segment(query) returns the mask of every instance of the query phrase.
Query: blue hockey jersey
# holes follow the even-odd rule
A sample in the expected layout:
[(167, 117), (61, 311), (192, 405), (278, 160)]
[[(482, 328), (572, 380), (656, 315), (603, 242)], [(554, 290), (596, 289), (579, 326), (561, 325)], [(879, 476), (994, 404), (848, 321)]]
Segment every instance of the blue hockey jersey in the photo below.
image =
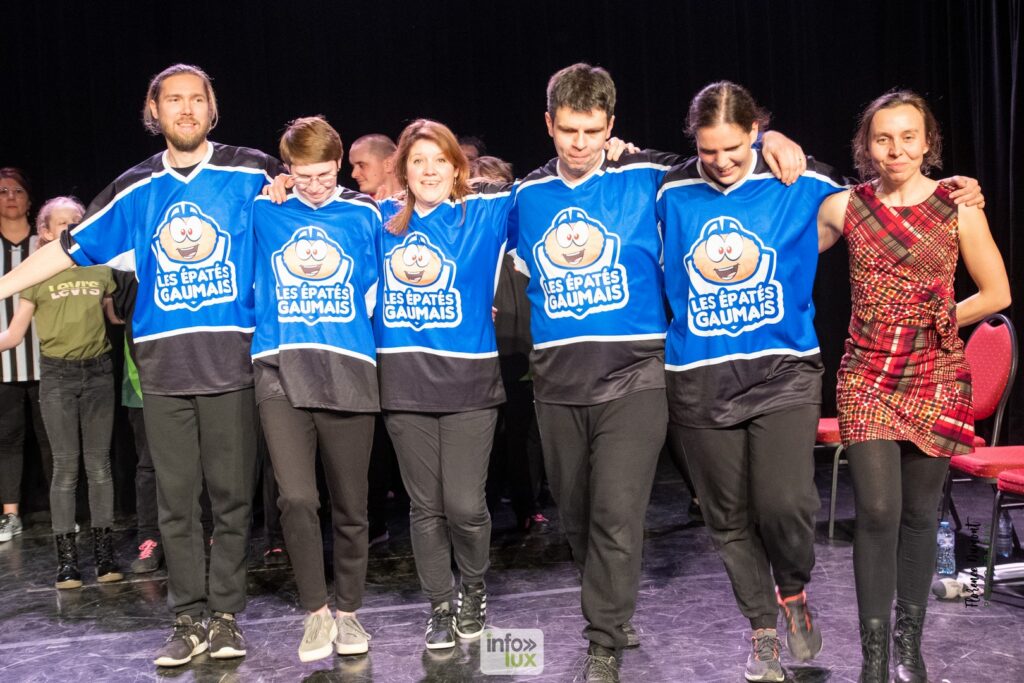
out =
[(608, 401), (642, 390), (664, 388), (663, 351), (667, 322), (663, 300), (662, 243), (655, 212), (657, 186), (677, 156), (650, 151), (624, 156), (617, 162), (605, 160), (592, 174), (575, 182), (559, 175), (557, 158), (527, 176), (516, 188), (516, 204), (510, 219), (510, 241), (519, 269), (531, 277), (527, 290), (531, 306), (531, 327), (534, 349), (531, 355), (537, 401), (584, 406)]
[(91, 203), (83, 220), (64, 241), (70, 257), (80, 265), (104, 264), (119, 270), (136, 270), (139, 285), (133, 320), (135, 356), (144, 393), (171, 395), (214, 394), (249, 387), (253, 382), (249, 348), (254, 327), (253, 244), (250, 216), (253, 200), (264, 184), (283, 169), (278, 161), (256, 150), (210, 143), (205, 158), (185, 176), (167, 165), (166, 152), (157, 154), (121, 175)]
[(817, 261), (817, 211), (824, 198), (844, 188), (830, 167), (810, 159), (808, 170), (789, 188), (775, 178), (758, 151), (746, 177), (725, 188), (706, 177), (696, 158), (671, 169), (658, 194), (658, 213), (665, 235), (665, 287), (673, 315), (666, 344), (666, 370), (671, 421), (689, 427), (730, 426), (768, 411), (800, 404), (820, 403), (822, 365), (813, 320), (812, 291)]
[(291, 194), (282, 205), (276, 205), (266, 197), (258, 197), (253, 208), (253, 227), (256, 243), (255, 275), (256, 329), (252, 343), (257, 401), (285, 395), (294, 407), (355, 412), (377, 412), (379, 408), (375, 345), (370, 316), (376, 303), (381, 216), (371, 197), (339, 187), (325, 202), (315, 207), (298, 194)]
[[(396, 236), (385, 230), (381, 232), (381, 279), (374, 321), (377, 338), (381, 401), (383, 409), (428, 412), (455, 412), (491, 407), (504, 402), (492, 314), (494, 293), (506, 242), (506, 226), (513, 197), (511, 190), (484, 185), (460, 202), (444, 202), (422, 217), (414, 212), (405, 235)], [(380, 203), (384, 224), (403, 207), (392, 199)]]

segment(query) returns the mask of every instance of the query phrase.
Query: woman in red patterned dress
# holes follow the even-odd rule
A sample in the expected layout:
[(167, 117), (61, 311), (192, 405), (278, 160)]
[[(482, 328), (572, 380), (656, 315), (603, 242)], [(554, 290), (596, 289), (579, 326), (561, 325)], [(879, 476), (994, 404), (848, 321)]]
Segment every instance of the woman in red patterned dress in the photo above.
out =
[[(853, 314), (839, 374), (838, 400), (840, 431), (850, 465), (856, 501), (857, 525), (854, 542), (854, 563), (863, 657), (860, 681), (888, 681), (889, 634), (893, 595), (897, 597), (894, 639), (897, 681), (928, 681), (919, 645), (935, 556), (936, 512), (950, 455), (971, 452), (974, 432), (970, 374), (957, 330), (1010, 305), (1010, 290), (1002, 260), (981, 209), (952, 203), (948, 187), (923, 175), (941, 162), (941, 139), (936, 120), (923, 98), (909, 91), (883, 94), (865, 109), (852, 144), (855, 164), (867, 182), (826, 199), (819, 214), (819, 242), (824, 249), (844, 235), (849, 248)], [(959, 252), (979, 292), (956, 303), (952, 286)]]

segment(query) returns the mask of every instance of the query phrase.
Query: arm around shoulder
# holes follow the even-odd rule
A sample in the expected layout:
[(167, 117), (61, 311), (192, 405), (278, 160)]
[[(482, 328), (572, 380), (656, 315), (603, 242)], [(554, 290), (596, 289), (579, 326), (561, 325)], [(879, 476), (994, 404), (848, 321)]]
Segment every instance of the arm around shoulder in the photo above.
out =
[(998, 248), (993, 239), (984, 213), (979, 209), (959, 204), (958, 208), (959, 226), (959, 247), (967, 270), (979, 291), (956, 304), (957, 323), (962, 326), (972, 324), (1009, 306), (1011, 301), (1010, 287), (1004, 264)]

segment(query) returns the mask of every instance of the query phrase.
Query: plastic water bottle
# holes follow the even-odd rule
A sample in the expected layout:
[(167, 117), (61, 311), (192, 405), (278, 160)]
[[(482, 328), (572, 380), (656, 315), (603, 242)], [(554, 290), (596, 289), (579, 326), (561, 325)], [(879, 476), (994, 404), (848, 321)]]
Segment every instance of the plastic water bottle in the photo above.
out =
[(1012, 550), (1012, 546), (1013, 526), (1012, 521), (1007, 510), (1002, 510), (998, 519), (998, 527), (996, 541), (996, 552), (999, 557), (1006, 558), (1010, 557)]
[(955, 547), (955, 534), (948, 521), (942, 521), (939, 527), (937, 535), (937, 542), (938, 546), (936, 562), (936, 571), (941, 576), (954, 576), (956, 572)]

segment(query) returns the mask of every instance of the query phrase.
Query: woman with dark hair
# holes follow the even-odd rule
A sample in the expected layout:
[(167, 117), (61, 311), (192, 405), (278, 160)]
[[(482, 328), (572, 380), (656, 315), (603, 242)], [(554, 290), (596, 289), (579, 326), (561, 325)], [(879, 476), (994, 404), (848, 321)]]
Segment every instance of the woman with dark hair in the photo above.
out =
[(813, 449), (821, 397), (822, 363), (814, 326), (812, 292), (818, 248), (817, 213), (823, 199), (843, 189), (843, 182), (826, 165), (809, 158), (807, 170), (789, 187), (774, 178), (754, 143), (769, 119), (745, 88), (727, 81), (708, 85), (691, 101), (686, 130), (695, 140), (698, 156), (670, 170), (659, 192), (658, 207), (665, 234), (665, 289), (674, 315), (666, 341), (666, 376), (670, 416), (670, 438), (684, 451), (708, 529), (727, 569), (740, 610), (752, 625), (752, 646), (744, 677), (752, 681), (783, 681), (777, 624), (780, 607), (786, 623), (786, 645), (794, 658), (805, 662), (821, 649), (821, 634), (814, 624), (804, 591), (814, 565), (814, 517), (820, 503), (813, 480)]
[[(485, 573), (488, 567), (491, 521), (485, 498), (485, 482), (499, 405), (505, 401), (491, 312), (495, 283), (505, 246), (507, 216), (513, 202), (510, 191), (489, 186), (470, 187), (470, 165), (452, 132), (444, 124), (420, 119), (410, 124), (401, 134), (395, 158), (396, 177), (407, 193), (403, 202), (388, 198), (380, 204), (386, 229), (381, 234), (382, 269), (375, 318), (381, 398), (385, 423), (395, 447), (404, 483), (411, 500), (411, 535), (418, 576), (432, 606), (424, 641), (429, 649), (454, 647), (456, 635), (467, 640), (480, 637), (486, 621)], [(457, 606), (453, 606), (452, 556), (460, 574)]]
[[(866, 182), (828, 198), (821, 208), (819, 232), (822, 250), (844, 236), (849, 248), (852, 312), (838, 386), (839, 423), (854, 486), (857, 521), (854, 543), (854, 564), (863, 658), (860, 681), (869, 683), (889, 681), (889, 637), (893, 595), (896, 599), (895, 631), (896, 679), (901, 682), (924, 682), (928, 679), (920, 648), (927, 599), (935, 558), (936, 512), (950, 456), (973, 451), (973, 413), (970, 375), (957, 327), (972, 324), (1010, 304), (1010, 290), (1002, 259), (981, 209), (954, 203), (950, 186), (924, 175), (932, 168), (941, 168), (941, 138), (937, 122), (924, 99), (910, 91), (893, 91), (878, 98), (865, 109), (852, 143), (855, 164)], [(959, 253), (978, 292), (957, 303), (953, 285)]]
[[(0, 517), (0, 543), (10, 541), (12, 537), (22, 533), (22, 521), (19, 517), (26, 428), (26, 401), (31, 409), (32, 423), (42, 458), (44, 474), (48, 484), (52, 478), (52, 458), (40, 411), (39, 396), (40, 364), (39, 340), (34, 326), (30, 326), (21, 342), (12, 349), (0, 353), (0, 456), (0, 501), (3, 507)], [(7, 274), (37, 249), (37, 242), (27, 216), (31, 205), (30, 186), (25, 174), (18, 168), (0, 167), (0, 275)], [(15, 295), (0, 305), (0, 329), (9, 326), (19, 305), (19, 297)]]

